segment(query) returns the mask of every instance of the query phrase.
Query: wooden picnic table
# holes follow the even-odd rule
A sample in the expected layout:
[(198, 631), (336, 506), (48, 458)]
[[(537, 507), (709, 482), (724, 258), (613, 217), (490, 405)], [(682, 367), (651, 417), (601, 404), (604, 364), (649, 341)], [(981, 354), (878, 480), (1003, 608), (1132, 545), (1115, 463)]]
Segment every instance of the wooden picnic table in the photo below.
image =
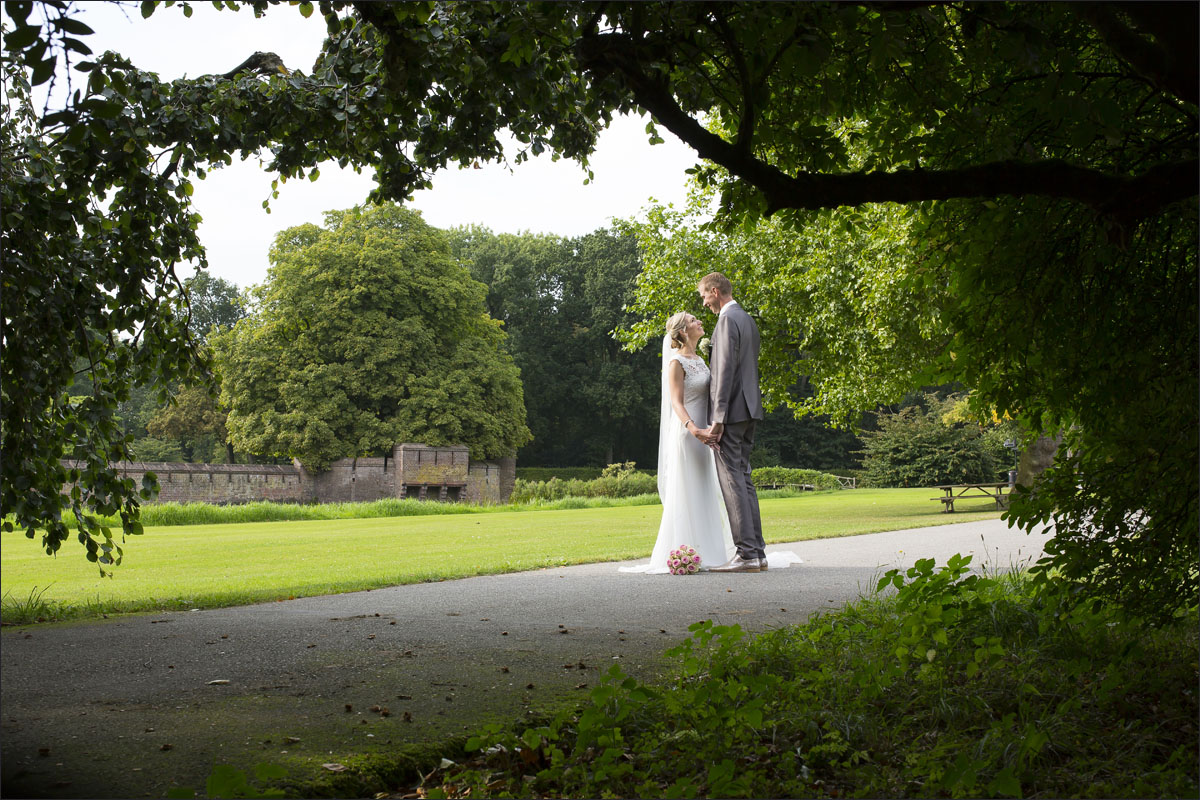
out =
[(953, 513), (955, 500), (983, 497), (994, 500), (998, 509), (1005, 509), (1007, 497), (1004, 491), (1009, 488), (1009, 483), (977, 483), (946, 485), (941, 485), (933, 487), (943, 492), (942, 496), (929, 499), (942, 501), (944, 513)]

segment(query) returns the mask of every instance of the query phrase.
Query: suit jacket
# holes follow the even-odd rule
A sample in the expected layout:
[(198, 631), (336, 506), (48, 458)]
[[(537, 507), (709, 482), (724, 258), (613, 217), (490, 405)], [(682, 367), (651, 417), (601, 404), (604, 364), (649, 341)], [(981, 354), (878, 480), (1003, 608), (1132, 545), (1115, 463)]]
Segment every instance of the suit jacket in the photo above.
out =
[(749, 314), (738, 303), (726, 304), (719, 317), (711, 338), (710, 365), (711, 376), (710, 393), (710, 423), (719, 422), (724, 424), (763, 419), (763, 410), (759, 385), (758, 361), (760, 342), (757, 326)]

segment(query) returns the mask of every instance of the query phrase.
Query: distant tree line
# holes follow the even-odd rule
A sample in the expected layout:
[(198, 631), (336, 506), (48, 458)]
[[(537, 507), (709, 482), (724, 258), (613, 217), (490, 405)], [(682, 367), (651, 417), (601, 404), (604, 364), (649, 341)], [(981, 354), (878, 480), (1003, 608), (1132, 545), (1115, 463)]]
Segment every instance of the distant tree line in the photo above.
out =
[[(631, 461), (651, 470), (656, 463), (660, 355), (655, 346), (629, 353), (612, 335), (613, 329), (636, 322), (628, 310), (641, 264), (634, 236), (611, 228), (572, 238), (533, 233), (497, 234), (476, 225), (441, 232), (419, 223), (464, 269), (448, 283), (480, 283), (486, 290), (484, 305), (488, 317), (503, 324), (503, 348), (520, 372), (526, 421), (533, 438), (517, 450), (518, 463), (527, 467), (598, 467)], [(219, 341), (218, 371), (249, 377), (255, 370), (247, 359), (262, 367), (280, 364), (281, 356), (264, 341), (264, 309), (273, 309), (279, 325), (296, 320), (301, 304), (321, 309), (328, 347), (337, 339), (342, 352), (385, 348), (386, 331), (369, 329), (356, 348), (344, 340), (355, 337), (346, 321), (365, 315), (368, 304), (384, 314), (385, 283), (409, 291), (414, 282), (445, 286), (447, 281), (420, 281), (410, 268), (393, 272), (381, 266), (379, 252), (369, 256), (357, 245), (336, 259), (326, 254), (318, 261), (328, 283), (342, 288), (324, 293), (314, 287), (311, 252), (321, 232), (315, 225), (282, 231), (272, 252), (273, 266), (266, 284), (244, 294), (230, 282), (202, 271), (187, 281), (187, 327), (211, 356), (211, 341)], [(169, 403), (161, 404), (153, 387), (136, 387), (117, 412), (137, 460), (190, 462), (283, 461), (304, 454), (302, 424), (292, 428), (295, 441), (269, 440), (265, 431), (279, 429), (265, 419), (284, 405), (326, 400), (336, 388), (331, 382), (309, 392), (290, 391), (285, 399), (275, 387), (254, 399), (246, 388), (276, 386), (286, 380), (277, 374), (264, 381), (245, 380), (238, 390), (211, 373), (208, 386), (168, 387)], [(821, 418), (795, 419), (789, 410), (771, 412), (760, 428), (755, 464), (850, 471), (858, 468), (862, 442), (849, 431), (830, 429)], [(408, 323), (427, 329), (452, 304), (448, 298), (427, 298), (410, 309)], [(228, 426), (229, 407), (238, 403), (242, 406), (242, 438), (232, 441)], [(390, 389), (361, 375), (347, 380), (377, 396)], [(418, 216), (395, 210), (368, 213), (398, 226), (397, 215), (414, 225)], [(352, 264), (365, 261), (375, 264), (373, 274), (357, 273)], [(448, 407), (465, 402), (448, 390), (443, 396)], [(335, 227), (344, 227), (351, 212), (337, 212)], [(387, 450), (381, 440), (356, 454)], [(412, 429), (402, 438), (438, 438)], [(338, 305), (335, 294), (349, 304), (351, 295), (363, 298), (357, 305)], [(404, 386), (412, 374), (394, 375), (392, 383)], [(82, 396), (89, 390), (85, 379), (72, 388)], [(437, 409), (423, 407), (419, 412), (429, 418)], [(350, 406), (329, 417), (346, 418)], [(304, 416), (322, 417), (313, 405)], [(223, 387), (225, 403), (216, 399)]]

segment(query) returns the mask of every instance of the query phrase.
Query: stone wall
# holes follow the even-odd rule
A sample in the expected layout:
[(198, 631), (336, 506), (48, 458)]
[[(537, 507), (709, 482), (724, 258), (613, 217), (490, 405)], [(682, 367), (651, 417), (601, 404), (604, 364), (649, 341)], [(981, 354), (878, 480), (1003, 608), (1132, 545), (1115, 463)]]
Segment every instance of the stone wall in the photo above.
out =
[(409, 498), (451, 502), (504, 504), (511, 495), (515, 478), (515, 458), (486, 462), (471, 462), (468, 447), (430, 447), (419, 444), (397, 444), (390, 456), (339, 460), (323, 471), (311, 474), (297, 462), (292, 465), (238, 465), (155, 462), (121, 462), (117, 467), (124, 476), (132, 477), (139, 486), (143, 473), (155, 472), (161, 491), (154, 502), (203, 502), (222, 505), (265, 500), (276, 502), (367, 502), (388, 498)]
[(233, 504), (264, 500), (279, 502), (311, 502), (315, 494), (311, 476), (293, 466), (263, 465), (194, 464), (163, 462), (120, 462), (117, 466), (122, 475), (133, 478), (136, 486), (140, 486), (142, 476), (148, 471), (156, 473), (161, 491), (154, 502), (203, 502), (217, 504)]
[(387, 457), (367, 457), (369, 458), (343, 459), (333, 463), (327, 470), (309, 474), (296, 461), (295, 468), (310, 476), (314, 487), (314, 499), (320, 502), (358, 502), (397, 497), (395, 486), (395, 466)]

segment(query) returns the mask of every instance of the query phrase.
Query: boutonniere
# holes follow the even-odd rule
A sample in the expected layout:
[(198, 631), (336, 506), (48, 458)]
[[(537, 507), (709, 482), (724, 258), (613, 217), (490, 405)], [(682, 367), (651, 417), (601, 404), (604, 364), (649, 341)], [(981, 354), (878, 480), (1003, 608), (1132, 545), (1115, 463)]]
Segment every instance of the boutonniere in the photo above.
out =
[(701, 354), (707, 357), (709, 354), (711, 347), (711, 341), (709, 338), (705, 337), (698, 342), (697, 349)]

